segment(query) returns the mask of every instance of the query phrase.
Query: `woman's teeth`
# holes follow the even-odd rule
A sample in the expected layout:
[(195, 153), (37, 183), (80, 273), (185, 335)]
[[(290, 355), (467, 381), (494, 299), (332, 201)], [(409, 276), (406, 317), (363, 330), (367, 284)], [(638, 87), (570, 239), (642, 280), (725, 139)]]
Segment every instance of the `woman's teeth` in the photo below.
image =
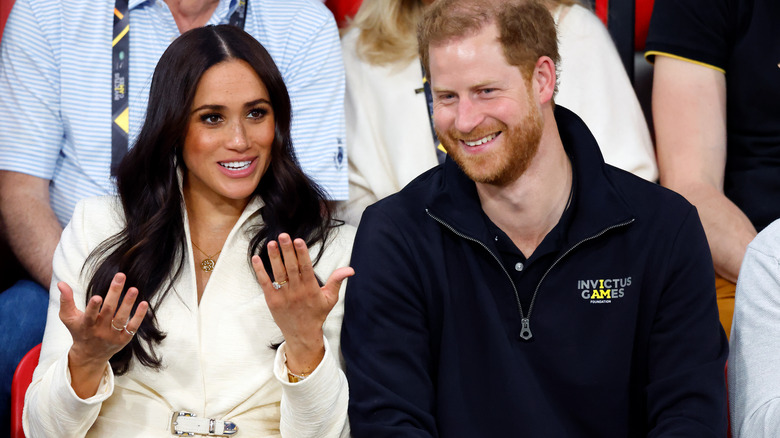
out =
[(230, 170), (242, 170), (248, 168), (251, 163), (251, 161), (236, 161), (232, 162), (218, 162), (221, 166)]

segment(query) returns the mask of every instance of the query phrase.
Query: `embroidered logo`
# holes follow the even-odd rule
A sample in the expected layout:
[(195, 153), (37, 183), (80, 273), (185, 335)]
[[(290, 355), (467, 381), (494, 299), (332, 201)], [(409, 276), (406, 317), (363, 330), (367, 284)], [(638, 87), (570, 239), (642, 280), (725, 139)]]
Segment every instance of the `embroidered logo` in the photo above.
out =
[(338, 146), (337, 151), (333, 157), (333, 161), (335, 166), (338, 170), (342, 169), (344, 158), (344, 148), (343, 143), (341, 138), (337, 138), (337, 142)]
[(612, 300), (624, 298), (627, 288), (631, 286), (632, 280), (631, 276), (624, 278), (596, 279), (578, 280), (577, 286), (580, 291), (583, 300), (587, 300), (592, 304), (607, 304), (612, 302)]

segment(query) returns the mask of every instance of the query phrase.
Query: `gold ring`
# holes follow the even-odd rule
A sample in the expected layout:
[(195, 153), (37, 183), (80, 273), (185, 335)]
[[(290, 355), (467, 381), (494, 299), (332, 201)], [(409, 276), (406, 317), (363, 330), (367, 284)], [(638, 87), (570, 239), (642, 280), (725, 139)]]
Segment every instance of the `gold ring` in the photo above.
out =
[(273, 281), (275, 282), (272, 282), (272, 286), (273, 286), (275, 290), (277, 290), (281, 289), (282, 286), (288, 283), (288, 280), (284, 280), (280, 282)]

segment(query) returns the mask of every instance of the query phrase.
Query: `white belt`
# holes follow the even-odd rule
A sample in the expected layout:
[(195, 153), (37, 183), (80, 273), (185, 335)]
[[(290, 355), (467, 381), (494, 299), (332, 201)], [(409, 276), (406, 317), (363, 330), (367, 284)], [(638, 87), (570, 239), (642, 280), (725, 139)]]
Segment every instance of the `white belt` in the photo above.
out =
[(238, 428), (234, 422), (196, 417), (196, 414), (183, 411), (173, 412), (171, 420), (171, 433), (174, 435), (182, 435), (193, 436), (196, 434), (214, 436), (232, 436), (238, 432)]

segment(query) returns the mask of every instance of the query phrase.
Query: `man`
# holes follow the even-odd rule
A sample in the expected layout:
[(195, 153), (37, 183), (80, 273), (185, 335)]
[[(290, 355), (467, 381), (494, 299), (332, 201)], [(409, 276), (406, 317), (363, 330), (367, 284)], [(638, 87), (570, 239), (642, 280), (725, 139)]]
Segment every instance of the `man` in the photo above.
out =
[(728, 335), (730, 331), (734, 307), (735, 284), (748, 243), (765, 227), (780, 216), (780, 104), (780, 42), (776, 28), (780, 22), (780, 3), (775, 0), (659, 0), (655, 2), (646, 48), (646, 57), (655, 63), (652, 102), (661, 183), (683, 195), (698, 208), (714, 260), (720, 319)]
[(439, 0), (426, 13), (418, 33), (422, 60), (434, 91), (434, 125), (451, 159), (419, 177), (400, 192), (366, 209), (354, 245), (352, 265), (357, 273), (348, 286), (342, 344), (350, 387), (350, 419), (353, 437), (416, 436), (509, 436), (550, 437), (723, 436), (726, 432), (726, 395), (723, 375), (728, 346), (717, 317), (711, 259), (696, 210), (680, 196), (605, 164), (589, 131), (577, 115), (553, 104), (558, 56), (554, 23), (545, 8), (534, 0)]
[[(173, 0), (87, 1), (17, 0), (4, 31), (0, 57), (0, 129), (0, 219), (12, 250), (35, 281), (23, 281), (0, 295), (0, 424), (8, 424), (4, 420), (13, 369), (23, 354), (42, 339), (54, 249), (77, 201), (83, 197), (114, 192), (110, 171), (131, 144), (144, 119), (149, 84), (156, 62), (172, 40), (192, 27), (229, 22), (241, 26), (264, 45), (276, 61), (289, 90), (293, 107), (293, 140), (302, 168), (336, 200), (347, 197), (347, 168), (344, 148), (343, 71), (337, 29), (332, 16), (323, 5), (305, 0)], [(123, 109), (111, 105), (126, 98), (130, 106)]]

